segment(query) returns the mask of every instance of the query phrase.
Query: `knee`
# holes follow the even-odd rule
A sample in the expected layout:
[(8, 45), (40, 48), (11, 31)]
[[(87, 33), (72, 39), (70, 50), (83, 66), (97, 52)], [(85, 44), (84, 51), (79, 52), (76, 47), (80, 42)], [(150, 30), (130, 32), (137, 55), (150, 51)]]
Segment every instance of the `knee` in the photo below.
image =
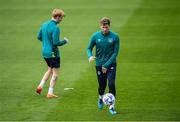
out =
[(58, 69), (53, 68), (52, 70), (53, 76), (59, 77), (58, 76)]
[(56, 72), (52, 72), (53, 75), (52, 76), (57, 78), (58, 77), (58, 73)]
[(48, 68), (47, 72), (50, 74), (54, 73), (52, 72), (52, 68)]

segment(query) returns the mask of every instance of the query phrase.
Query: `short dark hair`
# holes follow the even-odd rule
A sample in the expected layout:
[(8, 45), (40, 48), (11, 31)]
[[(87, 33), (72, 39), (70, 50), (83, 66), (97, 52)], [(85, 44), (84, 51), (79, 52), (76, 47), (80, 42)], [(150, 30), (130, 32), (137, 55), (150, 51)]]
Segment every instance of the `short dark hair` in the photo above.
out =
[(110, 25), (110, 19), (106, 17), (104, 17), (100, 20), (100, 24), (103, 25)]

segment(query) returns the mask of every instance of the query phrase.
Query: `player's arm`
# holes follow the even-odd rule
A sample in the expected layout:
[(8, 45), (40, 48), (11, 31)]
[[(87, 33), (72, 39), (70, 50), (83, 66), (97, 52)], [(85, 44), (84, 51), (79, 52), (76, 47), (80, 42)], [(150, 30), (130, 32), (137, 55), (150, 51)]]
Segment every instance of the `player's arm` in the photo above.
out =
[(42, 29), (41, 27), (38, 33), (37, 39), (41, 41), (42, 41)]
[(52, 38), (53, 42), (54, 45), (57, 46), (62, 46), (67, 43), (68, 43), (68, 39), (66, 37), (64, 40), (60, 40), (60, 32), (59, 28), (56, 28), (53, 32)]
[(94, 61), (96, 57), (94, 56), (93, 55), (92, 51), (95, 44), (95, 37), (94, 34), (91, 38), (87, 47), (87, 54), (89, 61), (90, 62)]
[(106, 70), (112, 62), (113, 64), (114, 59), (115, 61), (119, 51), (119, 38), (117, 35), (114, 46), (114, 51), (112, 55), (109, 59), (103, 66)]

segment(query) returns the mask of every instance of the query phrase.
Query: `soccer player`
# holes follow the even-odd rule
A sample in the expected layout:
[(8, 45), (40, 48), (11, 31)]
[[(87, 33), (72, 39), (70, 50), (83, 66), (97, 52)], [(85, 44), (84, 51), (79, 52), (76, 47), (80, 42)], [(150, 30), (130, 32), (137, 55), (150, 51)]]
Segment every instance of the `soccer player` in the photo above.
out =
[(42, 24), (39, 31), (37, 39), (38, 38), (42, 43), (42, 53), (43, 57), (47, 64), (48, 68), (48, 69), (45, 73), (36, 90), (36, 91), (39, 95), (42, 91), (43, 87), (45, 83), (49, 78), (51, 76), (50, 84), (49, 89), (47, 94), (47, 98), (57, 98), (58, 96), (53, 93), (55, 84), (57, 80), (58, 76), (58, 72), (60, 67), (60, 53), (58, 47), (58, 46), (62, 46), (68, 43), (68, 39), (66, 38), (63, 39), (65, 40), (60, 40), (60, 28), (56, 25), (58, 24), (62, 21), (65, 15), (63, 10), (59, 9), (54, 9), (52, 12), (52, 19)]
[[(108, 80), (109, 93), (112, 93), (115, 97), (116, 95), (115, 83), (116, 71), (116, 58), (118, 54), (119, 48), (119, 36), (114, 32), (110, 30), (110, 19), (106, 17), (103, 17), (100, 21), (100, 26), (101, 30), (94, 33), (91, 38), (87, 48), (87, 53), (89, 60), (89, 62), (94, 62), (92, 61), (96, 60), (96, 72), (99, 86), (98, 89), (99, 96), (98, 101), (98, 108), (101, 109), (103, 108), (103, 103), (102, 98), (106, 89), (107, 81)], [(109, 112), (113, 115), (117, 113), (115, 110), (114, 105), (115, 103), (109, 106)], [(94, 46), (96, 46), (95, 56), (94, 57), (92, 51)]]

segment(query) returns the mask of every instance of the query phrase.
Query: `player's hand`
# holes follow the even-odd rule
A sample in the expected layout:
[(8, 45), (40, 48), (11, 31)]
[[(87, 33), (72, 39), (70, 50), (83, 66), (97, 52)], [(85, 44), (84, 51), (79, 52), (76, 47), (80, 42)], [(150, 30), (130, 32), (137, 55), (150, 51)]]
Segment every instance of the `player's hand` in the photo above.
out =
[(89, 59), (89, 62), (93, 62), (96, 58), (95, 56), (91, 56)]
[(64, 40), (67, 42), (65, 43), (69, 43), (69, 39), (65, 37), (64, 36)]
[(107, 72), (107, 68), (106, 68), (102, 66), (102, 72), (105, 74)]

